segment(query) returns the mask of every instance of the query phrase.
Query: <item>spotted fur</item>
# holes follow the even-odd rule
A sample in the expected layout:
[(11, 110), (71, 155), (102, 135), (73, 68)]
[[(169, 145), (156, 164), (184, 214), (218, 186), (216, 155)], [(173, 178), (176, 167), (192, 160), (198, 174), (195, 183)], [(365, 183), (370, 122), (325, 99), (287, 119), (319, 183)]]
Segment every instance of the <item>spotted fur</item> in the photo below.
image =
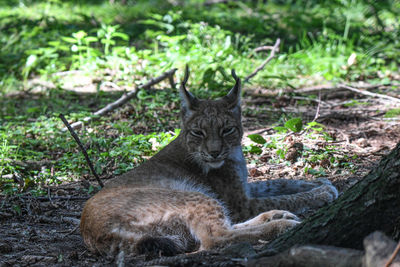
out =
[(241, 123), (240, 98), (240, 79), (232, 72), (236, 84), (226, 96), (217, 100), (203, 100), (195, 98), (185, 87), (188, 77), (187, 71), (180, 90), (182, 105), (181, 111), (182, 129), (180, 135), (172, 142), (149, 160), (134, 170), (113, 179), (98, 193), (87, 202), (82, 213), (80, 229), (84, 240), (90, 250), (109, 255), (147, 254), (168, 256), (197, 250), (210, 249), (241, 241), (256, 242), (261, 239), (270, 240), (299, 223), (298, 219), (292, 212), (302, 212), (307, 209), (320, 207), (337, 198), (337, 189), (326, 181), (317, 183), (288, 180), (275, 180), (267, 182), (248, 183), (246, 164), (241, 147), (243, 131)]

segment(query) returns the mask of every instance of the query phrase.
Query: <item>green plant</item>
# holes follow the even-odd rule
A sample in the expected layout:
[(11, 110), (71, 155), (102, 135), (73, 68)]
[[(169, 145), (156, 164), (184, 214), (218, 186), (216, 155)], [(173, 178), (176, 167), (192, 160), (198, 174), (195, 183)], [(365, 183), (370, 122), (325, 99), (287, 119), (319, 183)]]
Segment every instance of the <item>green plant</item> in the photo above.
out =
[[(76, 66), (81, 66), (85, 65), (85, 59), (88, 60), (92, 59), (92, 57), (102, 55), (96, 50), (94, 49), (90, 46), (92, 42), (93, 43), (98, 41), (98, 38), (92, 36), (88, 36), (88, 35), (85, 31), (81, 30), (80, 31), (73, 33), (72, 32), (72, 37), (62, 37), (62, 40), (70, 44), (70, 51), (74, 53), (78, 53), (78, 55), (74, 55), (72, 61), (72, 66), (75, 66), (74, 62), (75, 62), (76, 57), (79, 61), (79, 65)], [(73, 69), (77, 67), (72, 67)]]
[(398, 108), (396, 109), (391, 109), (386, 112), (384, 116), (386, 118), (391, 118), (395, 117), (400, 116), (400, 109)]
[(12, 174), (15, 169), (16, 168), (12, 165), (8, 162), (12, 159), (13, 153), (14, 150), (18, 147), (9, 143), (8, 138), (9, 138), (6, 133), (1, 131), (0, 134), (0, 178), (3, 177), (4, 172), (5, 173)]

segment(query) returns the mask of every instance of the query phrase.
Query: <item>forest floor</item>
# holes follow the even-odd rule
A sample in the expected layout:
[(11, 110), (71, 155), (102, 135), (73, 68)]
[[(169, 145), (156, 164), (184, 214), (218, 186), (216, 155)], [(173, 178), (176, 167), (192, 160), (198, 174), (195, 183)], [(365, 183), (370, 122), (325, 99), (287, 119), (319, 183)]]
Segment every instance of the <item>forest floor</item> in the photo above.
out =
[[(334, 97), (329, 97), (330, 93), (324, 93), (321, 98), (305, 105), (298, 106), (298, 99), (288, 96), (262, 96), (258, 90), (246, 93), (243, 99), (243, 122), (245, 130), (244, 146), (252, 142), (246, 137), (250, 134), (259, 134), (269, 141), (276, 134), (270, 123), (277, 114), (282, 112), (293, 113), (307, 121), (315, 120), (325, 126), (324, 131), (332, 139), (310, 138), (304, 133), (286, 134), (280, 141), (289, 144), (300, 143), (310, 150), (321, 150), (334, 145), (334, 149), (328, 151), (331, 157), (346, 159), (346, 165), (329, 166), (333, 163), (322, 157), (313, 161), (313, 169), (317, 171), (319, 166), (324, 166), (324, 172), (319, 174), (330, 181), (342, 192), (362, 178), (368, 171), (376, 166), (380, 158), (388, 153), (400, 140), (400, 122), (395, 118), (384, 118), (385, 111), (393, 107), (392, 102), (382, 103), (382, 99), (361, 97), (355, 103), (369, 103), (365, 105), (346, 105), (353, 93), (344, 91), (340, 94), (335, 93)], [(88, 187), (88, 180), (48, 187), (48, 196), (36, 197), (26, 194), (4, 197), (0, 201), (0, 266), (101, 266), (114, 265), (113, 260), (90, 253), (85, 247), (79, 232), (79, 219), (84, 203), (90, 196), (82, 189)], [(283, 163), (270, 163), (272, 151), (264, 150), (262, 154), (247, 154), (248, 166), (251, 180), (282, 178), (293, 179), (315, 179), (315, 173), (304, 172), (304, 162), (292, 158)], [(246, 263), (241, 259), (235, 259), (211, 252), (193, 255), (183, 261), (176, 260), (182, 266), (193, 266), (194, 263), (208, 265), (240, 265)], [(129, 260), (130, 264), (143, 265), (146, 259), (139, 257)], [(269, 105), (271, 98), (278, 99), (273, 106)], [(163, 261), (153, 262), (148, 265), (162, 265)], [(15, 206), (22, 207), (19, 214), (15, 212)], [(89, 183), (97, 185), (92, 179)]]

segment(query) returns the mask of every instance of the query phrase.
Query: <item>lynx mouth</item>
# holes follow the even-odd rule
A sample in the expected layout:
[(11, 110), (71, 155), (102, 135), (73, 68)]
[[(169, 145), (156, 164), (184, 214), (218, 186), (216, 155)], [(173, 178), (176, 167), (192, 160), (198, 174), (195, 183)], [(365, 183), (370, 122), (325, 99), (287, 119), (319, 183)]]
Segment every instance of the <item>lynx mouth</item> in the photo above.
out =
[(224, 160), (221, 160), (217, 161), (207, 161), (206, 163), (209, 167), (213, 169), (220, 168), (225, 162)]

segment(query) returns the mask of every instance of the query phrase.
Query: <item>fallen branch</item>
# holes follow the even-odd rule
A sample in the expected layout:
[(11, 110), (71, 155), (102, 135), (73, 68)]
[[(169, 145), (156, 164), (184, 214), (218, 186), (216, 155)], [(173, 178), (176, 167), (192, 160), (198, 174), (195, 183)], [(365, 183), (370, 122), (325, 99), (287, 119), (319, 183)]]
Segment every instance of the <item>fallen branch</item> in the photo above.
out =
[(254, 52), (258, 52), (263, 51), (276, 49), (275, 48), (274, 46), (261, 46), (256, 48), (252, 51)]
[(377, 231), (372, 233), (363, 239), (364, 251), (354, 249), (330, 246), (318, 245), (304, 245), (302, 246), (296, 245), (278, 254), (272, 250), (264, 251), (267, 253), (261, 253), (253, 257), (246, 266), (250, 267), (267, 266), (296, 266), (300, 267), (317, 266), (336, 266), (369, 267), (375, 267), (382, 266), (389, 267), (393, 262), (393, 266), (399, 266), (400, 261), (400, 257), (396, 256), (397, 250), (400, 246), (396, 246), (395, 242), (381, 232)]
[[(322, 91), (341, 90), (346, 89), (339, 86), (337, 85), (327, 84), (325, 85), (319, 85), (301, 88), (294, 90), (293, 93), (304, 94), (313, 94)], [(351, 85), (352, 87), (357, 88), (361, 88), (369, 90), (374, 89), (376, 89), (384, 86), (388, 86), (391, 84), (387, 85), (378, 85), (366, 84), (364, 85)]]
[[(92, 196), (51, 196), (52, 200), (87, 200)], [(24, 199), (31, 199), (46, 202), (46, 201), (50, 201), (48, 197), (44, 196), (19, 196), (19, 198)]]
[[(109, 104), (105, 107), (93, 113), (93, 116), (87, 117), (80, 121), (73, 123), (70, 125), (72, 129), (76, 129), (82, 127), (83, 123), (86, 123), (92, 120), (94, 115), (95, 116), (101, 116), (123, 105), (135, 96), (138, 90), (143, 89), (147, 89), (152, 86), (158, 83), (167, 78), (169, 78), (174, 75), (177, 69), (174, 68), (151, 80), (145, 84), (141, 85), (128, 93), (124, 95), (114, 102)], [(65, 128), (61, 131), (65, 131), (68, 129), (66, 128)]]
[(44, 166), (48, 166), (52, 164), (53, 164), (53, 162), (49, 160), (41, 160), (37, 161), (33, 160), (24, 160), (26, 161), (7, 159), (7, 158), (2, 160), (5, 162), (11, 165), (18, 166), (22, 167), (26, 169), (40, 169)]
[(100, 178), (97, 174), (89, 157), (86, 151), (79, 138), (70, 125), (63, 115), (64, 114), (60, 114), (59, 116), (60, 118), (66, 126), (75, 140), (78, 144), (90, 168), (92, 173), (95, 177), (97, 181), (101, 187), (104, 187), (104, 185)]
[[(333, 105), (330, 104), (324, 101), (320, 100), (320, 96), (319, 99), (315, 99), (307, 97), (296, 96), (292, 96), (289, 98), (296, 100), (301, 100), (313, 102), (318, 103), (316, 104), (321, 105), (331, 108)], [(351, 102), (350, 100), (349, 102)]]
[(254, 260), (250, 260), (247, 266), (249, 267), (274, 266), (296, 266), (300, 267), (313, 266), (343, 266), (362, 267), (362, 262), (363, 252), (359, 250), (328, 246), (308, 245), (303, 246), (295, 246), (279, 254)]
[(380, 98), (392, 101), (399, 103), (400, 103), (400, 99), (393, 97), (381, 94), (369, 92), (370, 91), (360, 90), (359, 89), (343, 84), (339, 84), (339, 87), (355, 92), (361, 94), (378, 98)]
[(275, 43), (272, 49), (271, 50), (269, 57), (259, 66), (249, 75), (243, 80), (243, 83), (246, 83), (252, 78), (261, 70), (262, 70), (269, 61), (274, 57), (276, 52), (279, 51), (280, 39), (278, 38)]

